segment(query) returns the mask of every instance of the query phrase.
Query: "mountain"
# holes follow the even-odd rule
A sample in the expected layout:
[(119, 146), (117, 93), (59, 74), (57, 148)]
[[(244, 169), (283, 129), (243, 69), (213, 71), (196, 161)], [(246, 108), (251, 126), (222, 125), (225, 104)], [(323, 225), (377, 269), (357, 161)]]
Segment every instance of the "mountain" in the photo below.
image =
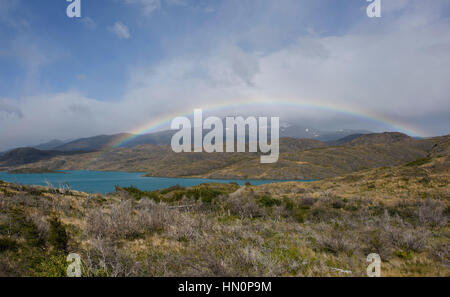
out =
[(324, 131), (317, 129), (309, 127), (305, 127), (300, 125), (294, 125), (287, 123), (283, 123), (280, 128), (280, 137), (286, 137), (302, 139), (314, 139), (325, 142), (335, 141), (351, 135), (360, 134), (368, 134), (373, 132), (364, 130), (358, 130), (346, 129), (338, 131)]
[(373, 132), (366, 130), (359, 130), (343, 129), (345, 130), (335, 131), (326, 131), (321, 133), (317, 138), (318, 140), (326, 142), (337, 140), (351, 135), (360, 134), (368, 134), (373, 133)]
[(362, 135), (356, 138), (349, 142), (350, 145), (379, 144), (382, 143), (385, 144), (389, 144), (401, 141), (413, 141), (415, 140), (411, 137), (405, 134), (397, 132), (386, 132), (384, 133), (374, 133), (370, 134)]
[(80, 154), (80, 152), (66, 152), (51, 150), (41, 150), (28, 147), (23, 148), (19, 148), (11, 150), (7, 152), (0, 156), (0, 167), (12, 167), (17, 166), (24, 165), (50, 159), (62, 155), (67, 156), (73, 154)]
[(44, 143), (37, 145), (32, 147), (40, 150), (51, 150), (56, 148), (56, 147), (64, 145), (67, 142), (62, 141), (58, 139), (54, 139)]
[(75, 140), (65, 144), (55, 147), (54, 150), (63, 151), (67, 152), (68, 151), (97, 151), (105, 149), (112, 146), (118, 142), (124, 139), (134, 135), (127, 133), (119, 133), (121, 134), (107, 135), (101, 135), (87, 138), (83, 138)]
[(130, 148), (134, 147), (138, 145), (146, 144), (165, 145), (170, 145), (172, 136), (177, 132), (174, 130), (166, 130), (164, 131), (158, 132), (140, 135), (120, 145), (120, 147), (126, 147)]
[(329, 146), (325, 143), (316, 140), (285, 138), (280, 138), (280, 154), (278, 163), (268, 164), (260, 164), (260, 154), (252, 153), (186, 153), (180, 154), (174, 153), (168, 145), (143, 144), (132, 147), (111, 148), (102, 151), (88, 152), (82, 154), (62, 155), (25, 165), (29, 167), (47, 168), (51, 170), (73, 170), (132, 171), (147, 172), (147, 176), (172, 177), (194, 177), (228, 179), (268, 179), (285, 180), (308, 179), (322, 179), (367, 169), (400, 165), (422, 158), (426, 158), (432, 154), (433, 150), (437, 152), (440, 148), (435, 147), (437, 142), (444, 143), (449, 137), (418, 140), (409, 137), (403, 134), (391, 133), (380, 133), (356, 138), (349, 143), (337, 146)]
[(339, 139), (338, 140), (334, 140), (326, 142), (329, 146), (330, 145), (334, 146), (341, 145), (352, 142), (353, 140), (362, 136), (366, 134), (353, 134)]
[(242, 178), (271, 179), (319, 179), (328, 178), (344, 174), (363, 170), (373, 168), (393, 166), (404, 164), (420, 158), (425, 158), (430, 152), (434, 145), (433, 141), (427, 140), (417, 140), (410, 139), (406, 140), (389, 143), (376, 143), (353, 145), (345, 145), (310, 149), (302, 151), (293, 151), (281, 153), (278, 162), (271, 164), (259, 164), (259, 160), (255, 159), (248, 162), (237, 162), (230, 166), (207, 173), (202, 177), (215, 178)]
[(413, 138), (405, 134), (397, 132), (385, 132), (383, 133), (356, 134), (350, 135), (340, 139), (332, 141), (327, 141), (327, 144), (330, 145), (335, 146), (347, 144), (352, 145), (372, 144), (376, 144), (385, 143), (383, 144), (393, 143), (398, 141), (415, 140), (422, 140), (417, 138)]
[[(132, 148), (139, 145), (151, 144), (158, 145), (170, 145), (172, 137), (178, 130), (165, 130), (157, 132), (140, 135), (135, 135), (128, 133), (122, 133), (110, 135), (100, 135), (86, 138), (82, 138), (69, 141), (63, 141), (58, 139), (54, 139), (48, 142), (37, 145), (29, 146), (40, 150), (54, 150), (67, 152), (70, 151), (99, 151), (115, 145), (125, 148)], [(331, 145), (338, 144), (343, 144), (345, 141), (344, 137), (351, 137), (355, 135), (371, 134), (372, 132), (364, 130), (352, 130), (348, 129), (339, 131), (323, 131), (312, 128), (308, 128), (298, 125), (292, 125), (288, 123), (282, 123), (280, 127), (280, 138), (313, 139), (317, 141), (326, 142)], [(121, 143), (122, 139), (131, 138), (128, 141)], [(210, 131), (204, 129), (203, 136)], [(248, 141), (248, 128), (246, 134), (246, 141)], [(267, 134), (270, 138), (270, 127)], [(225, 122), (224, 125), (224, 138), (226, 134), (225, 131)], [(8, 152), (0, 152), (0, 156)], [(338, 141), (343, 140), (340, 142), (333, 143), (333, 141)]]

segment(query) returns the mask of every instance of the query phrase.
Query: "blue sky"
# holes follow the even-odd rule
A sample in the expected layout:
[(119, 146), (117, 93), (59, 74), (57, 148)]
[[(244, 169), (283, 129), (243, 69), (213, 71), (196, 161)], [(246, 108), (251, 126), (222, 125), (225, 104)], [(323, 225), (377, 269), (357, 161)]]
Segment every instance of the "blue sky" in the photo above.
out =
[[(364, 0), (335, 1), (331, 0), (240, 0), (82, 0), (82, 18), (68, 18), (65, 12), (68, 2), (61, 0), (0, 0), (0, 123), (2, 127), (0, 149), (58, 138), (72, 138), (97, 134), (130, 131), (158, 115), (205, 105), (211, 101), (234, 102), (263, 98), (275, 101), (281, 98), (296, 98), (301, 102), (316, 101), (321, 104), (355, 108), (378, 117), (391, 119), (430, 135), (448, 133), (450, 113), (449, 87), (450, 67), (450, 26), (448, 1), (382, 0), (382, 19), (369, 19), (364, 12), (368, 3)], [(352, 129), (342, 115), (302, 111), (294, 113), (304, 119), (322, 117), (329, 126)], [(390, 128), (379, 124), (358, 122), (354, 128), (381, 130)]]
[[(356, 19), (365, 17), (364, 13), (358, 13), (366, 4), (359, 0), (341, 1), (315, 1), (314, 10), (323, 12), (320, 18), (309, 18), (310, 12), (301, 13), (305, 5), (300, 1), (285, 1), (290, 5), (284, 6), (282, 2), (278, 5), (276, 1), (232, 1), (204, 0), (168, 1), (82, 0), (82, 19), (69, 19), (65, 13), (68, 3), (62, 0), (28, 1), (12, 0), (11, 4), (1, 4), (9, 7), (11, 21), (4, 22), (0, 28), (1, 38), (1, 49), (4, 54), (0, 57), (2, 65), (0, 76), (2, 95), (15, 97), (40, 92), (63, 92), (69, 89), (76, 89), (85, 94), (100, 100), (111, 100), (118, 99), (124, 94), (129, 68), (143, 63), (147, 65), (157, 64), (161, 60), (190, 55), (198, 56), (209, 50), (214, 50), (214, 44), (230, 41), (235, 43), (249, 51), (273, 51), (290, 44), (300, 35), (306, 35), (309, 27), (328, 35), (337, 34)], [(30, 78), (30, 67), (21, 55), (16, 55), (18, 50), (29, 59), (44, 60), (39, 68), (39, 76)], [(251, 30), (253, 22), (265, 37), (253, 40), (239, 36), (242, 30)], [(131, 37), (118, 37), (112, 29), (117, 21), (128, 28)], [(155, 8), (150, 12), (145, 12), (148, 6)], [(24, 80), (31, 84), (24, 87)]]

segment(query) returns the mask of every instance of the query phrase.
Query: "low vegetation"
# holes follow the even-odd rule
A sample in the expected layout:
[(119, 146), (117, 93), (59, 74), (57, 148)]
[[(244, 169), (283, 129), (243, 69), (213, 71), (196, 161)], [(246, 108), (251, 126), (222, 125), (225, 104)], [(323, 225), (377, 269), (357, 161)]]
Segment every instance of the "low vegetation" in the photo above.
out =
[(0, 182), (0, 276), (65, 276), (67, 265), (66, 258), (69, 252), (81, 255), (84, 276), (365, 276), (367, 264), (366, 257), (369, 253), (378, 253), (382, 260), (382, 276), (450, 276), (449, 239), (450, 196), (448, 186), (448, 159), (444, 157), (411, 165), (369, 170), (333, 179), (309, 183), (283, 183), (258, 186), (214, 183), (185, 188), (177, 186), (157, 191), (141, 191), (135, 188), (116, 188), (115, 192), (107, 196), (82, 193), (68, 189), (22, 186)]

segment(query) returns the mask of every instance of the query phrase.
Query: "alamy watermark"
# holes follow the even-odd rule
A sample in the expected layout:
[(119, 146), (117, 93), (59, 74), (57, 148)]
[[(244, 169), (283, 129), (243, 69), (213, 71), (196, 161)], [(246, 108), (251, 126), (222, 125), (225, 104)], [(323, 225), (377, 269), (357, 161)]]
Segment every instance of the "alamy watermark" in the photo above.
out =
[(66, 13), (69, 18), (78, 17), (76, 18), (81, 18), (81, 0), (66, 0), (67, 2), (71, 2), (68, 6), (66, 10)]
[(81, 277), (82, 272), (81, 271), (81, 258), (78, 254), (74, 253), (72, 253), (67, 256), (67, 262), (70, 263), (67, 268), (67, 270), (66, 272), (68, 277)]
[(372, 253), (368, 255), (366, 260), (370, 263), (367, 268), (367, 276), (372, 277), (380, 277), (381, 275), (381, 258), (378, 254), (374, 253)]
[(369, 18), (373, 18), (375, 17), (380, 18), (381, 16), (381, 0), (367, 0), (367, 2), (371, 2), (371, 4), (369, 4), (366, 11), (367, 15)]
[[(225, 122), (225, 152), (246, 152), (246, 148), (247, 144), (246, 139), (248, 135), (248, 151), (254, 153), (260, 152), (267, 155), (261, 155), (260, 163), (273, 163), (278, 161), (279, 153), (279, 117), (271, 117), (269, 126), (267, 117), (249, 117), (245, 119), (242, 117), (226, 117)], [(180, 130), (173, 135), (171, 142), (172, 150), (177, 153), (184, 152), (224, 152), (224, 128), (222, 120), (217, 117), (208, 117), (203, 122), (203, 114), (201, 108), (194, 110), (194, 122), (192, 126), (190, 119), (186, 117), (178, 117), (173, 120), (171, 124), (171, 130)], [(203, 137), (203, 129), (211, 130)], [(270, 145), (268, 142), (268, 132), (270, 126)]]
[[(70, 3), (67, 8), (66, 13), (69, 18), (75, 18), (73, 17), (81, 18), (81, 0), (65, 0)], [(380, 18), (381, 16), (381, 0), (366, 0), (367, 2), (371, 2), (368, 6), (366, 11), (367, 15), (370, 19), (375, 17)]]
[[(69, 264), (66, 271), (68, 277), (82, 277), (82, 264), (80, 254), (72, 253), (67, 256), (67, 261)], [(375, 253), (372, 253), (367, 256), (366, 260), (370, 263), (366, 270), (368, 277), (381, 277), (381, 259), (379, 255)], [(341, 270), (343, 269), (332, 268), (335, 270), (346, 273), (351, 273), (351, 271)]]

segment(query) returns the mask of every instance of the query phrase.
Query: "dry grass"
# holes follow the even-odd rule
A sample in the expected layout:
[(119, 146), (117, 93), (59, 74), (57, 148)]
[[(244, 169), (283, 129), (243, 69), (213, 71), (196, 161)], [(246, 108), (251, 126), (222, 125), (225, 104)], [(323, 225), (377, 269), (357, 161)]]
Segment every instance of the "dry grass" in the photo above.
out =
[(83, 194), (73, 191), (62, 191), (41, 187), (24, 187), (0, 182), (0, 275), (18, 276), (29, 275), (57, 276), (64, 272), (64, 255), (54, 249), (49, 242), (49, 218), (55, 214), (59, 216), (69, 237), (67, 251), (81, 254), (85, 276), (365, 276), (367, 254), (377, 252), (382, 258), (382, 274), (389, 276), (450, 276), (449, 263), (449, 205), (448, 184), (441, 186), (449, 175), (444, 169), (429, 171), (424, 169), (447, 161), (438, 158), (416, 168), (407, 166), (370, 170), (340, 178), (311, 183), (289, 183), (258, 186), (247, 186), (236, 191), (236, 185), (218, 185), (212, 184), (186, 189), (181, 188), (151, 193), (133, 193), (122, 190), (108, 196)]

